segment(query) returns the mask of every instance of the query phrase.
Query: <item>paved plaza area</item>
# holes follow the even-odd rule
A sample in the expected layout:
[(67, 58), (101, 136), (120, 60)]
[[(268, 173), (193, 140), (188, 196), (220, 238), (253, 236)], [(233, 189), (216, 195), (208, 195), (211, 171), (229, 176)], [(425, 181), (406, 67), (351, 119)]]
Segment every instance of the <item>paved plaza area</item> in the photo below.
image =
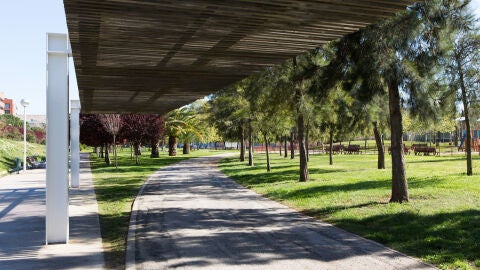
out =
[(70, 240), (68, 244), (45, 245), (45, 169), (29, 170), (25, 173), (13, 174), (0, 178), (0, 269), (102, 269), (104, 264), (103, 252), (98, 217), (98, 211), (88, 159), (88, 154), (82, 154), (81, 159), (80, 182), (80, 188), (70, 190)]
[(153, 174), (134, 203), (127, 245), (127, 269), (270, 269), (418, 269), (435, 269), (435, 268), (384, 246), (301, 214), (283, 205), (265, 198), (235, 183), (219, 171), (217, 164), (221, 157), (217, 156), (187, 160), (162, 169)]

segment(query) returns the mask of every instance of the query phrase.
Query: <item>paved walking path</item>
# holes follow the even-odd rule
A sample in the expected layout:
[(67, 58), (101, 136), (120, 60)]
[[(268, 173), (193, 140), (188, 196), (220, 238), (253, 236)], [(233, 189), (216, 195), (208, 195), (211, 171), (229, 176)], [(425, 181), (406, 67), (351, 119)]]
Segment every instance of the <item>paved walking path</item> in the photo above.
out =
[(103, 251), (99, 228), (98, 211), (88, 159), (88, 154), (81, 154), (80, 189), (70, 189), (70, 239), (69, 244), (45, 245), (45, 169), (29, 170), (25, 173), (8, 175), (0, 179), (0, 269), (102, 269), (104, 264)]
[(127, 269), (231, 269), (391, 269), (434, 269), (434, 268), (386, 247), (303, 215), (285, 206), (262, 197), (230, 180), (218, 170), (216, 164), (221, 157), (216, 156), (187, 160), (165, 168), (154, 173), (134, 203), (134, 212), (130, 225), (127, 250)]

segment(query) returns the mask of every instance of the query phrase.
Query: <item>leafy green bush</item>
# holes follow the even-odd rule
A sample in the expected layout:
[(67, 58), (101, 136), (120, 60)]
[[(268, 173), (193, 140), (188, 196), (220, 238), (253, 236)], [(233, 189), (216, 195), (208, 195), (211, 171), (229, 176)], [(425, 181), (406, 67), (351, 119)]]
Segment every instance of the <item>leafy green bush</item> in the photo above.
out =
[(80, 144), (80, 151), (89, 150), (91, 150), (91, 147), (85, 144)]
[[(5, 115), (0, 115), (0, 119), (8, 126), (19, 127), (23, 127), (23, 122), (20, 118), (13, 115), (7, 114), (3, 114)], [(28, 128), (28, 124), (27, 122), (27, 126)]]
[(27, 135), (26, 140), (29, 142), (33, 143), (37, 143), (37, 142), (36, 138), (34, 134), (28, 131), (27, 130)]

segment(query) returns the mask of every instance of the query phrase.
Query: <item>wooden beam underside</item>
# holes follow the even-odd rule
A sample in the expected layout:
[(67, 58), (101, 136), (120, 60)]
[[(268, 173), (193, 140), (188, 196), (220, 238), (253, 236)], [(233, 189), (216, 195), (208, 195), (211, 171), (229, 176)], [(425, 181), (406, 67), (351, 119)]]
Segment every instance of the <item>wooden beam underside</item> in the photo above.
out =
[(278, 64), (303, 52), (320, 46), (328, 42), (392, 15), (412, 4), (412, 0), (357, 0), (353, 1), (335, 0), (311, 1), (295, 0), (186, 0), (182, 1), (142, 0), (64, 0), (65, 9), (83, 112), (98, 113), (165, 113), (218, 90), (267, 67)]

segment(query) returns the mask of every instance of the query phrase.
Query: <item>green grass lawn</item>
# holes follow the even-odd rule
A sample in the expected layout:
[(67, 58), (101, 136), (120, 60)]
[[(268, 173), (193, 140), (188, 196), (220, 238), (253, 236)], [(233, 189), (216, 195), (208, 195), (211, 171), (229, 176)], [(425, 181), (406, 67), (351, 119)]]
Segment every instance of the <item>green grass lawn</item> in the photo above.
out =
[[(14, 160), (17, 157), (23, 160), (23, 141), (18, 141), (2, 138), (0, 138), (0, 175), (6, 174), (15, 164)], [(34, 155), (44, 157), (45, 155), (45, 145), (36, 144), (27, 142), (27, 156)]]
[(328, 165), (328, 155), (312, 156), (309, 164), (311, 181), (304, 183), (298, 182), (299, 169), (298, 160), (282, 159), (277, 153), (272, 155), (272, 172), (266, 173), (264, 155), (256, 154), (255, 167), (251, 168), (233, 158), (224, 159), (220, 165), (223, 172), (241, 184), (250, 188), (263, 195), (310, 215), (423, 260), (444, 269), (480, 269), (480, 160), (478, 155), (474, 156), (474, 176), (466, 177), (466, 165), (464, 156), (407, 156), (407, 173), (409, 184), (410, 202), (402, 204), (388, 203), (391, 189), (391, 162), (387, 156), (387, 170), (376, 170), (376, 155), (334, 155), (334, 166)]
[(105, 250), (106, 269), (121, 269), (124, 267), (125, 253), (125, 239), (128, 228), (131, 208), (132, 203), (137, 194), (139, 189), (143, 183), (152, 173), (160, 168), (188, 158), (224, 153), (226, 151), (205, 150), (193, 151), (188, 155), (184, 155), (179, 153), (177, 157), (168, 157), (166, 153), (162, 152), (160, 158), (149, 158), (149, 151), (144, 151), (142, 156), (139, 157), (139, 165), (135, 165), (135, 161), (130, 159), (130, 150), (124, 150), (122, 151), (118, 150), (118, 168), (111, 166), (107, 166), (102, 158), (97, 157), (96, 154), (91, 154), (92, 170), (99, 209), (101, 232)]

